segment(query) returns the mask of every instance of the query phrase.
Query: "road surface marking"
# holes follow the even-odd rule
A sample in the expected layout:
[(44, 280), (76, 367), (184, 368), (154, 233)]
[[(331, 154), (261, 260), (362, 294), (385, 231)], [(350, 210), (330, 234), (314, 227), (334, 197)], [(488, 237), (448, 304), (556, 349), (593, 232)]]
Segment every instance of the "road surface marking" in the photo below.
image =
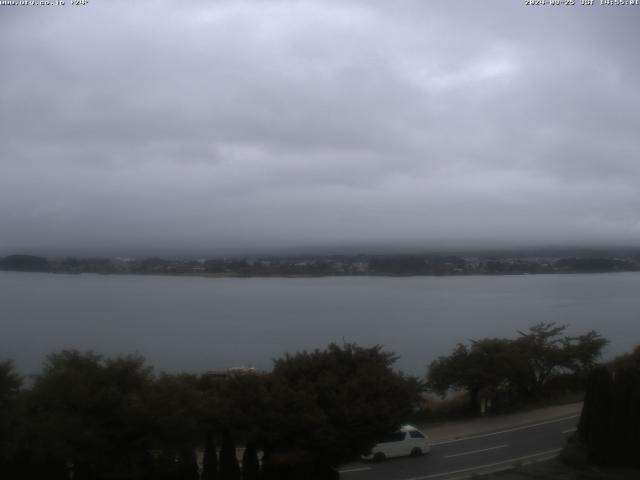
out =
[(564, 434), (572, 433), (578, 430), (576, 429), (578, 428), (570, 428), (572, 429), (567, 429), (562, 431), (561, 433)]
[(488, 437), (498, 435), (505, 433), (527, 429), (549, 424), (556, 423), (571, 419), (577, 418), (581, 415), (578, 414), (574, 415), (561, 418), (538, 423), (534, 424), (521, 426), (503, 430), (501, 431), (484, 434), (474, 435), (441, 442), (433, 443), (430, 445), (434, 446), (448, 444), (463, 441), (475, 439)]
[(350, 473), (364, 471), (370, 470), (373, 468), (369, 467), (362, 467), (358, 468), (356, 468), (341, 470), (337, 471), (342, 474), (343, 473)]
[[(520, 461), (542, 456), (547, 455), (551, 458), (563, 449), (554, 449), (533, 454), (514, 458), (498, 462), (452, 471), (417, 477), (411, 477), (405, 480), (425, 480), (445, 476), (485, 469), (500, 465), (520, 462)], [(510, 465), (505, 466), (509, 467)]]
[(471, 451), (444, 456), (444, 458), (450, 458), (462, 456), (469, 455), (482, 452), (504, 448), (508, 447), (510, 445), (506, 444), (502, 444), (504, 445), (500, 445), (492, 447), (481, 449)]

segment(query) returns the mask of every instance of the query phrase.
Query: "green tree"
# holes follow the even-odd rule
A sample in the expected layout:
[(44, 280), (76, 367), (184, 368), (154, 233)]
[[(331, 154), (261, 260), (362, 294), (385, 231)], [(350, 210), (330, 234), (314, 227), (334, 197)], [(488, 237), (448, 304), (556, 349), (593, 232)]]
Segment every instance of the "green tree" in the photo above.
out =
[(599, 463), (606, 463), (609, 453), (611, 434), (611, 425), (612, 391), (613, 386), (611, 374), (607, 367), (602, 366), (593, 370), (589, 376), (583, 409), (578, 427), (578, 434), (582, 442), (588, 446), (588, 452), (590, 459)]
[(233, 373), (210, 389), (205, 394), (207, 409), (205, 416), (210, 424), (221, 432), (227, 431), (233, 432), (234, 438), (243, 443), (260, 443), (267, 433), (269, 427), (264, 420), (268, 415), (270, 391), (269, 386), (271, 379), (271, 375), (249, 371), (245, 372), (240, 371)]
[(0, 361), (0, 477), (10, 478), (10, 475), (17, 475), (16, 469), (21, 469), (23, 465), (18, 465), (18, 456), (16, 450), (16, 439), (17, 431), (19, 427), (18, 423), (21, 419), (19, 415), (20, 411), (17, 402), (23, 380), (21, 376), (15, 371), (15, 366), (12, 360)]
[(515, 347), (526, 360), (527, 368), (526, 374), (522, 375), (520, 385), (521, 389), (530, 397), (534, 397), (538, 395), (552, 375), (568, 371), (585, 380), (588, 373), (596, 364), (601, 355), (602, 350), (608, 341), (604, 339), (595, 331), (591, 331), (584, 335), (574, 337), (566, 336), (561, 336), (566, 330), (566, 325), (559, 326), (553, 323), (540, 323), (533, 326), (526, 332), (520, 332), (520, 337), (515, 340)]
[(562, 346), (565, 358), (564, 357), (563, 366), (571, 370), (579, 376), (586, 378), (587, 374), (596, 366), (603, 349), (609, 342), (595, 331), (589, 331), (588, 333), (574, 337), (565, 337), (562, 341)]
[(431, 363), (427, 377), (427, 384), (429, 389), (444, 396), (451, 390), (464, 390), (469, 393), (471, 410), (478, 411), (480, 395), (491, 397), (497, 396), (508, 403), (521, 399), (535, 398), (544, 390), (550, 379), (556, 376), (569, 373), (582, 382), (586, 382), (586, 375), (595, 365), (607, 341), (594, 331), (576, 337), (562, 336), (567, 326), (557, 326), (553, 323), (540, 323), (531, 327), (516, 339), (492, 338), (471, 341), (470, 347), (459, 343), (449, 356), (442, 356)]
[(610, 462), (617, 465), (624, 465), (640, 467), (640, 371), (639, 367), (640, 354), (634, 363), (620, 362), (614, 368), (614, 376), (612, 396), (611, 419)]
[(384, 352), (380, 346), (365, 348), (352, 344), (339, 345), (333, 343), (325, 350), (305, 351), (276, 360), (269, 382), (269, 404), (263, 417), (268, 432), (263, 441), (265, 453), (263, 463), (266, 467), (265, 478), (278, 474), (284, 479), (288, 474), (307, 479), (314, 471), (320, 476), (331, 475), (331, 468), (351, 460), (368, 451), (381, 437), (397, 428), (411, 413), (418, 395), (416, 382), (410, 381), (391, 368), (396, 358), (392, 353)]
[(0, 411), (11, 401), (16, 397), (22, 385), (23, 379), (15, 370), (15, 363), (11, 360), (7, 360), (0, 362)]
[(154, 380), (147, 407), (149, 413), (155, 419), (151, 426), (152, 430), (154, 448), (178, 453), (187, 449), (192, 449), (201, 444), (203, 433), (201, 422), (203, 407), (202, 394), (198, 387), (198, 376), (190, 374), (171, 374), (163, 373)]
[(529, 397), (536, 395), (555, 369), (566, 365), (568, 360), (566, 352), (563, 348), (563, 340), (558, 336), (566, 330), (566, 326), (557, 326), (553, 323), (539, 323), (529, 328), (527, 332), (519, 331), (520, 337), (514, 341), (514, 345), (522, 355), (526, 358), (527, 370), (521, 386)]
[(640, 347), (637, 347), (632, 353), (618, 357), (609, 365), (595, 368), (589, 376), (588, 387), (578, 428), (578, 436), (591, 461), (597, 464), (606, 465), (640, 467)]
[(176, 476), (176, 480), (199, 480), (200, 477), (198, 468), (196, 455), (194, 449), (184, 448), (179, 453), (177, 457)]
[(203, 456), (203, 464), (201, 480), (218, 480), (218, 461), (217, 452), (214, 434), (210, 431), (207, 431), (205, 438), (205, 444)]
[(34, 427), (35, 447), (36, 454), (73, 465), (74, 478), (101, 478), (106, 475), (135, 474), (139, 477), (143, 475), (142, 469), (148, 462), (148, 454), (151, 447), (150, 429), (153, 419), (147, 408), (152, 380), (151, 368), (145, 366), (143, 358), (134, 356), (108, 360), (90, 352), (64, 351), (49, 356), (41, 375), (36, 378), (31, 394), (31, 422)]
[(219, 478), (222, 480), (240, 480), (240, 470), (236, 454), (236, 446), (232, 434), (226, 429), (223, 434), (221, 451), (220, 452), (220, 473)]
[(433, 391), (443, 396), (453, 389), (462, 389), (468, 391), (470, 400), (469, 407), (471, 411), (475, 412), (479, 411), (481, 394), (492, 397), (499, 392), (510, 394), (521, 369), (522, 365), (522, 358), (514, 347), (512, 341), (505, 339), (485, 339), (477, 341), (472, 341), (470, 348), (460, 343), (448, 357), (440, 357), (430, 365), (427, 381), (427, 386)]
[(260, 466), (255, 443), (247, 444), (243, 454), (242, 467), (242, 480), (260, 480)]
[(0, 261), (0, 269), (19, 271), (47, 271), (49, 268), (49, 263), (46, 258), (32, 255), (9, 255)]

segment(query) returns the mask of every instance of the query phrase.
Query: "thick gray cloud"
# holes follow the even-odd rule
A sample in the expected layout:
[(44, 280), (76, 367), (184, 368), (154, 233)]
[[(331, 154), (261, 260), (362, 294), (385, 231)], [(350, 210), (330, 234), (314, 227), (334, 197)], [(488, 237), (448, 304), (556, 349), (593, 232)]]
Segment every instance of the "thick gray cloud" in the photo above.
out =
[(401, 2), (344, 0), (306, 1), (91, 1), (87, 7), (0, 6), (0, 250), (81, 249), (105, 253), (126, 250), (222, 252), (327, 245), (484, 246), (570, 244), (637, 244), (640, 239), (639, 57), (637, 49), (640, 7), (528, 7), (519, 1)]

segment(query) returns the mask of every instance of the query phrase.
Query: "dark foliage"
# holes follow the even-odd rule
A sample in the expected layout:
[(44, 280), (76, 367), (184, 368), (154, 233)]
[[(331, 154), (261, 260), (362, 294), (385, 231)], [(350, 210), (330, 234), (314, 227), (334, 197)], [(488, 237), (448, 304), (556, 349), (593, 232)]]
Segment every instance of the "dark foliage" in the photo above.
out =
[(613, 271), (631, 271), (637, 269), (636, 265), (626, 260), (622, 260), (615, 258), (594, 258), (589, 257), (585, 258), (566, 258), (558, 260), (555, 264), (558, 269), (562, 271), (584, 273), (612, 272)]
[(3, 412), (9, 403), (13, 401), (18, 395), (23, 379), (15, 370), (15, 366), (12, 360), (6, 360), (1, 362), (0, 363), (0, 412)]
[(286, 356), (275, 362), (270, 389), (270, 422), (274, 425), (266, 430), (272, 433), (265, 438), (265, 451), (269, 452), (268, 463), (312, 466), (314, 470), (335, 466), (351, 460), (368, 451), (380, 437), (397, 428), (402, 421), (410, 415), (418, 394), (418, 384), (393, 371), (390, 367), (395, 360), (394, 355), (383, 351), (381, 347), (362, 348), (352, 344), (340, 345), (332, 344), (326, 350), (300, 353)]
[(420, 275), (430, 273), (430, 270), (427, 263), (423, 257), (409, 256), (396, 256), (392, 257), (381, 257), (372, 259), (370, 263), (371, 269), (374, 272), (382, 274), (397, 275)]
[[(305, 479), (335, 478), (333, 467), (366, 452), (380, 437), (396, 428), (411, 413), (419, 383), (391, 370), (394, 357), (379, 347), (363, 348), (353, 345), (330, 345), (328, 349), (289, 355), (275, 362), (273, 373), (242, 372), (223, 375), (155, 375), (140, 356), (105, 358), (91, 352), (63, 351), (49, 356), (31, 388), (21, 391), (21, 380), (10, 362), (0, 363), (0, 436), (0, 475), (4, 478), (37, 478), (87, 480), (195, 480), (199, 478), (195, 450), (205, 448), (202, 480), (241, 480), (233, 435), (245, 446), (243, 479), (250, 480), (261, 478), (257, 449), (265, 451), (265, 477)], [(222, 448), (217, 459), (214, 435), (222, 435)]]
[(520, 260), (510, 262), (497, 260), (489, 261), (484, 264), (486, 273), (491, 274), (511, 274), (534, 273), (538, 273), (544, 269), (537, 263), (519, 259)]
[(246, 445), (245, 450), (243, 454), (242, 465), (242, 480), (260, 480), (261, 476), (260, 467), (256, 445), (254, 443), (250, 443)]
[(591, 459), (599, 463), (604, 463), (610, 455), (609, 450), (610, 446), (609, 442), (611, 434), (611, 423), (610, 414), (612, 406), (612, 378), (609, 369), (603, 366), (593, 370), (589, 376), (584, 405), (578, 428), (578, 433), (582, 441), (589, 446), (589, 454)]
[[(462, 389), (468, 391), (470, 398), (470, 410), (478, 412), (480, 397), (507, 405), (520, 401), (539, 398), (551, 384), (550, 380), (564, 379), (562, 384), (580, 389), (584, 388), (587, 373), (592, 369), (607, 341), (594, 331), (576, 337), (562, 336), (566, 327), (547, 322), (535, 325), (515, 339), (491, 338), (471, 341), (470, 347), (460, 343), (449, 356), (439, 358), (430, 364), (427, 383), (432, 391), (444, 395), (451, 389)], [(568, 373), (572, 375), (573, 381), (566, 380)]]
[(42, 272), (49, 270), (49, 263), (46, 258), (32, 255), (10, 255), (0, 260), (0, 268), (6, 270), (19, 271)]
[(640, 346), (633, 353), (619, 357), (608, 367), (601, 367), (593, 370), (590, 375), (585, 401), (578, 429), (578, 436), (592, 462), (602, 465), (640, 467)]
[(203, 456), (203, 465), (201, 479), (204, 480), (218, 480), (218, 462), (215, 438), (212, 432), (207, 432), (205, 440), (205, 444)]
[(220, 472), (219, 476), (220, 480), (240, 480), (240, 470), (236, 454), (236, 445), (232, 436), (228, 429), (223, 432), (222, 445), (220, 452)]
[(199, 480), (200, 477), (195, 452), (191, 449), (185, 448), (179, 453), (177, 461), (177, 477), (181, 480)]

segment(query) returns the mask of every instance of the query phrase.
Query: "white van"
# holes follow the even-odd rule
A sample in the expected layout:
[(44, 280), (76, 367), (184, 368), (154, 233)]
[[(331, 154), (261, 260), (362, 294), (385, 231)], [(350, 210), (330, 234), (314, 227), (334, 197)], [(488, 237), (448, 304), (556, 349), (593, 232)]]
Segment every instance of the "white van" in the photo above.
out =
[(380, 442), (374, 446), (369, 454), (362, 457), (364, 459), (378, 461), (387, 458), (403, 456), (419, 456), (430, 452), (429, 440), (427, 436), (411, 425), (405, 425), (395, 432), (389, 435)]

